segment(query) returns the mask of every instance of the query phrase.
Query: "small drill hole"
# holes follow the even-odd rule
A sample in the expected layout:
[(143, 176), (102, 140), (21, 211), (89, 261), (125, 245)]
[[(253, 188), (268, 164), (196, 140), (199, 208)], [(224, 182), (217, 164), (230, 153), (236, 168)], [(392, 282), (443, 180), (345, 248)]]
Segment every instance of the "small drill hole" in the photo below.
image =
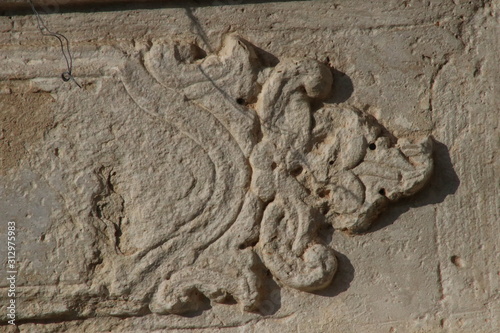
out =
[(371, 150), (375, 150), (376, 148), (376, 144), (375, 143), (371, 143), (370, 145), (369, 143), (369, 149)]
[(245, 99), (241, 98), (237, 98), (236, 101), (238, 104), (243, 105), (245, 104)]
[(379, 194), (383, 196), (385, 196), (385, 189), (383, 188), (379, 190)]
[(303, 169), (301, 166), (299, 166), (291, 170), (291, 175), (295, 177), (300, 175), (302, 173)]
[(328, 165), (333, 165), (334, 164), (334, 160), (333, 162), (332, 160), (328, 162), (330, 164)]
[(271, 165), (271, 169), (273, 170), (276, 169), (277, 165), (274, 161)]

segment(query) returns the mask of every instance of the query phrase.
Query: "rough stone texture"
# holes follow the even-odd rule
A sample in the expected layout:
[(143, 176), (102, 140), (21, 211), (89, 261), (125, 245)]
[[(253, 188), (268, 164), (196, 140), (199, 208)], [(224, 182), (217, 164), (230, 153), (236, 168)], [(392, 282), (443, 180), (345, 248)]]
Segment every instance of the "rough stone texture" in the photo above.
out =
[[(83, 88), (59, 78), (66, 69), (57, 40), (39, 35), (33, 15), (11, 12), (13, 0), (0, 7), (12, 16), (0, 16), (0, 236), (5, 238), (7, 221), (16, 221), (18, 229), (18, 328), (6, 325), (6, 269), (0, 270), (0, 331), (19, 332), (219, 332), (497, 332), (500, 325), (499, 172), (498, 89), (498, 4), (493, 1), (356, 1), (171, 3), (154, 6), (114, 7), (115, 11), (66, 11), (43, 16), (50, 29), (67, 35), (74, 54), (74, 75)], [(2, 245), (0, 256), (5, 263), (6, 247)]]

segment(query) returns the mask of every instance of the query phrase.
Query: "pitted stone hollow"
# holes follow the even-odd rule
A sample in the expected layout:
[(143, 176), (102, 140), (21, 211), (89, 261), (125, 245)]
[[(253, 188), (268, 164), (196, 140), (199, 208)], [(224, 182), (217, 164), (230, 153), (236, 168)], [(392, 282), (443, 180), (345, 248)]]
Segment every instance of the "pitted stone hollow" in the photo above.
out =
[[(191, 201), (198, 195), (191, 190), (190, 195), (173, 198), (172, 205), (183, 211), (184, 220), (166, 219), (157, 223), (162, 229), (175, 224), (171, 233), (156, 232), (153, 242), (129, 257), (135, 261), (137, 269), (126, 276), (126, 290), (138, 300), (143, 295), (154, 295), (144, 299), (154, 313), (180, 313), (200, 308), (200, 294), (215, 302), (224, 302), (231, 297), (246, 311), (258, 311), (266, 278), (264, 272), (268, 269), (279, 285), (305, 291), (312, 291), (324, 288), (330, 284), (337, 269), (337, 258), (323, 231), (327, 225), (349, 232), (359, 232), (367, 229), (376, 216), (391, 202), (414, 193), (423, 187), (432, 172), (432, 140), (427, 137), (414, 140), (396, 139), (385, 131), (376, 119), (351, 106), (319, 103), (332, 93), (332, 69), (313, 59), (283, 59), (276, 67), (266, 67), (257, 49), (247, 41), (235, 35), (229, 35), (218, 54), (207, 54), (196, 45), (188, 43), (154, 42), (130, 57), (122, 70), (122, 78), (128, 93), (147, 115), (159, 120), (159, 124), (168, 124), (203, 150), (213, 167), (210, 179), (192, 178), (193, 186), (204, 187), (201, 181), (210, 183), (211, 195), (194, 214), (190, 214)], [(186, 159), (199, 157), (186, 150)]]

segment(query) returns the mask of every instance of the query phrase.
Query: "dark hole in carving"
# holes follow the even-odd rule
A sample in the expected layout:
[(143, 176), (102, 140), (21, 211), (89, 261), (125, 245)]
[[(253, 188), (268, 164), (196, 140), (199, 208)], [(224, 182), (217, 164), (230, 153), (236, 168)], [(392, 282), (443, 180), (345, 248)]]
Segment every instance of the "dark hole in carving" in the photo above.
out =
[(319, 197), (324, 198), (328, 196), (329, 196), (330, 192), (330, 190), (324, 189), (319, 189), (318, 192), (317, 191)]
[(328, 214), (328, 213), (330, 209), (328, 205), (325, 205), (321, 207), (320, 212), (324, 215)]
[(54, 154), (56, 157), (59, 156), (59, 148), (55, 148), (54, 150)]
[(457, 267), (463, 267), (463, 264), (461, 259), (460, 256), (456, 255), (452, 255), (450, 259), (453, 264)]
[(369, 143), (369, 149), (371, 150), (375, 150), (376, 148), (376, 144), (375, 143), (371, 143), (370, 145)]
[(290, 174), (295, 177), (300, 175), (301, 174), (303, 170), (302, 166), (299, 166), (295, 167), (295, 168), (291, 170)]
[(121, 249), (120, 248), (120, 244), (122, 233), (122, 231), (119, 225), (115, 224), (114, 223), (115, 231), (115, 246), (117, 250), (121, 253), (122, 253)]
[(277, 165), (275, 162), (272, 162), (271, 167), (272, 170), (276, 169)]
[(332, 161), (331, 159), (328, 163), (330, 164), (328, 165), (333, 165), (334, 163), (333, 159)]
[(379, 190), (379, 194), (383, 196), (385, 196), (385, 189), (383, 188)]
[(246, 103), (245, 99), (241, 98), (237, 98), (236, 101), (237, 103), (241, 105), (245, 105)]

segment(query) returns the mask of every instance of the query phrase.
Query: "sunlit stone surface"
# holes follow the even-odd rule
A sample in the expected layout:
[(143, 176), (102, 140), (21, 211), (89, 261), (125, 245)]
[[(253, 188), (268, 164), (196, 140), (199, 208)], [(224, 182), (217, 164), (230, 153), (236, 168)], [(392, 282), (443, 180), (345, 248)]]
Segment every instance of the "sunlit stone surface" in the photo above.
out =
[[(42, 35), (27, 1), (7, 1), (0, 3), (0, 259), (0, 332), (216, 332), (395, 332), (498, 332), (500, 312), (498, 290), (500, 285), (498, 165), (498, 14), (494, 2), (392, 1), (279, 1), (275, 2), (215, 1), (185, 1), (33, 1), (49, 31), (62, 33), (70, 42), (72, 80), (62, 81), (61, 74), (69, 71), (57, 38)], [(15, 299), (10, 294), (8, 238), (9, 222), (15, 222)], [(15, 328), (7, 315), (12, 298), (15, 302)]]

